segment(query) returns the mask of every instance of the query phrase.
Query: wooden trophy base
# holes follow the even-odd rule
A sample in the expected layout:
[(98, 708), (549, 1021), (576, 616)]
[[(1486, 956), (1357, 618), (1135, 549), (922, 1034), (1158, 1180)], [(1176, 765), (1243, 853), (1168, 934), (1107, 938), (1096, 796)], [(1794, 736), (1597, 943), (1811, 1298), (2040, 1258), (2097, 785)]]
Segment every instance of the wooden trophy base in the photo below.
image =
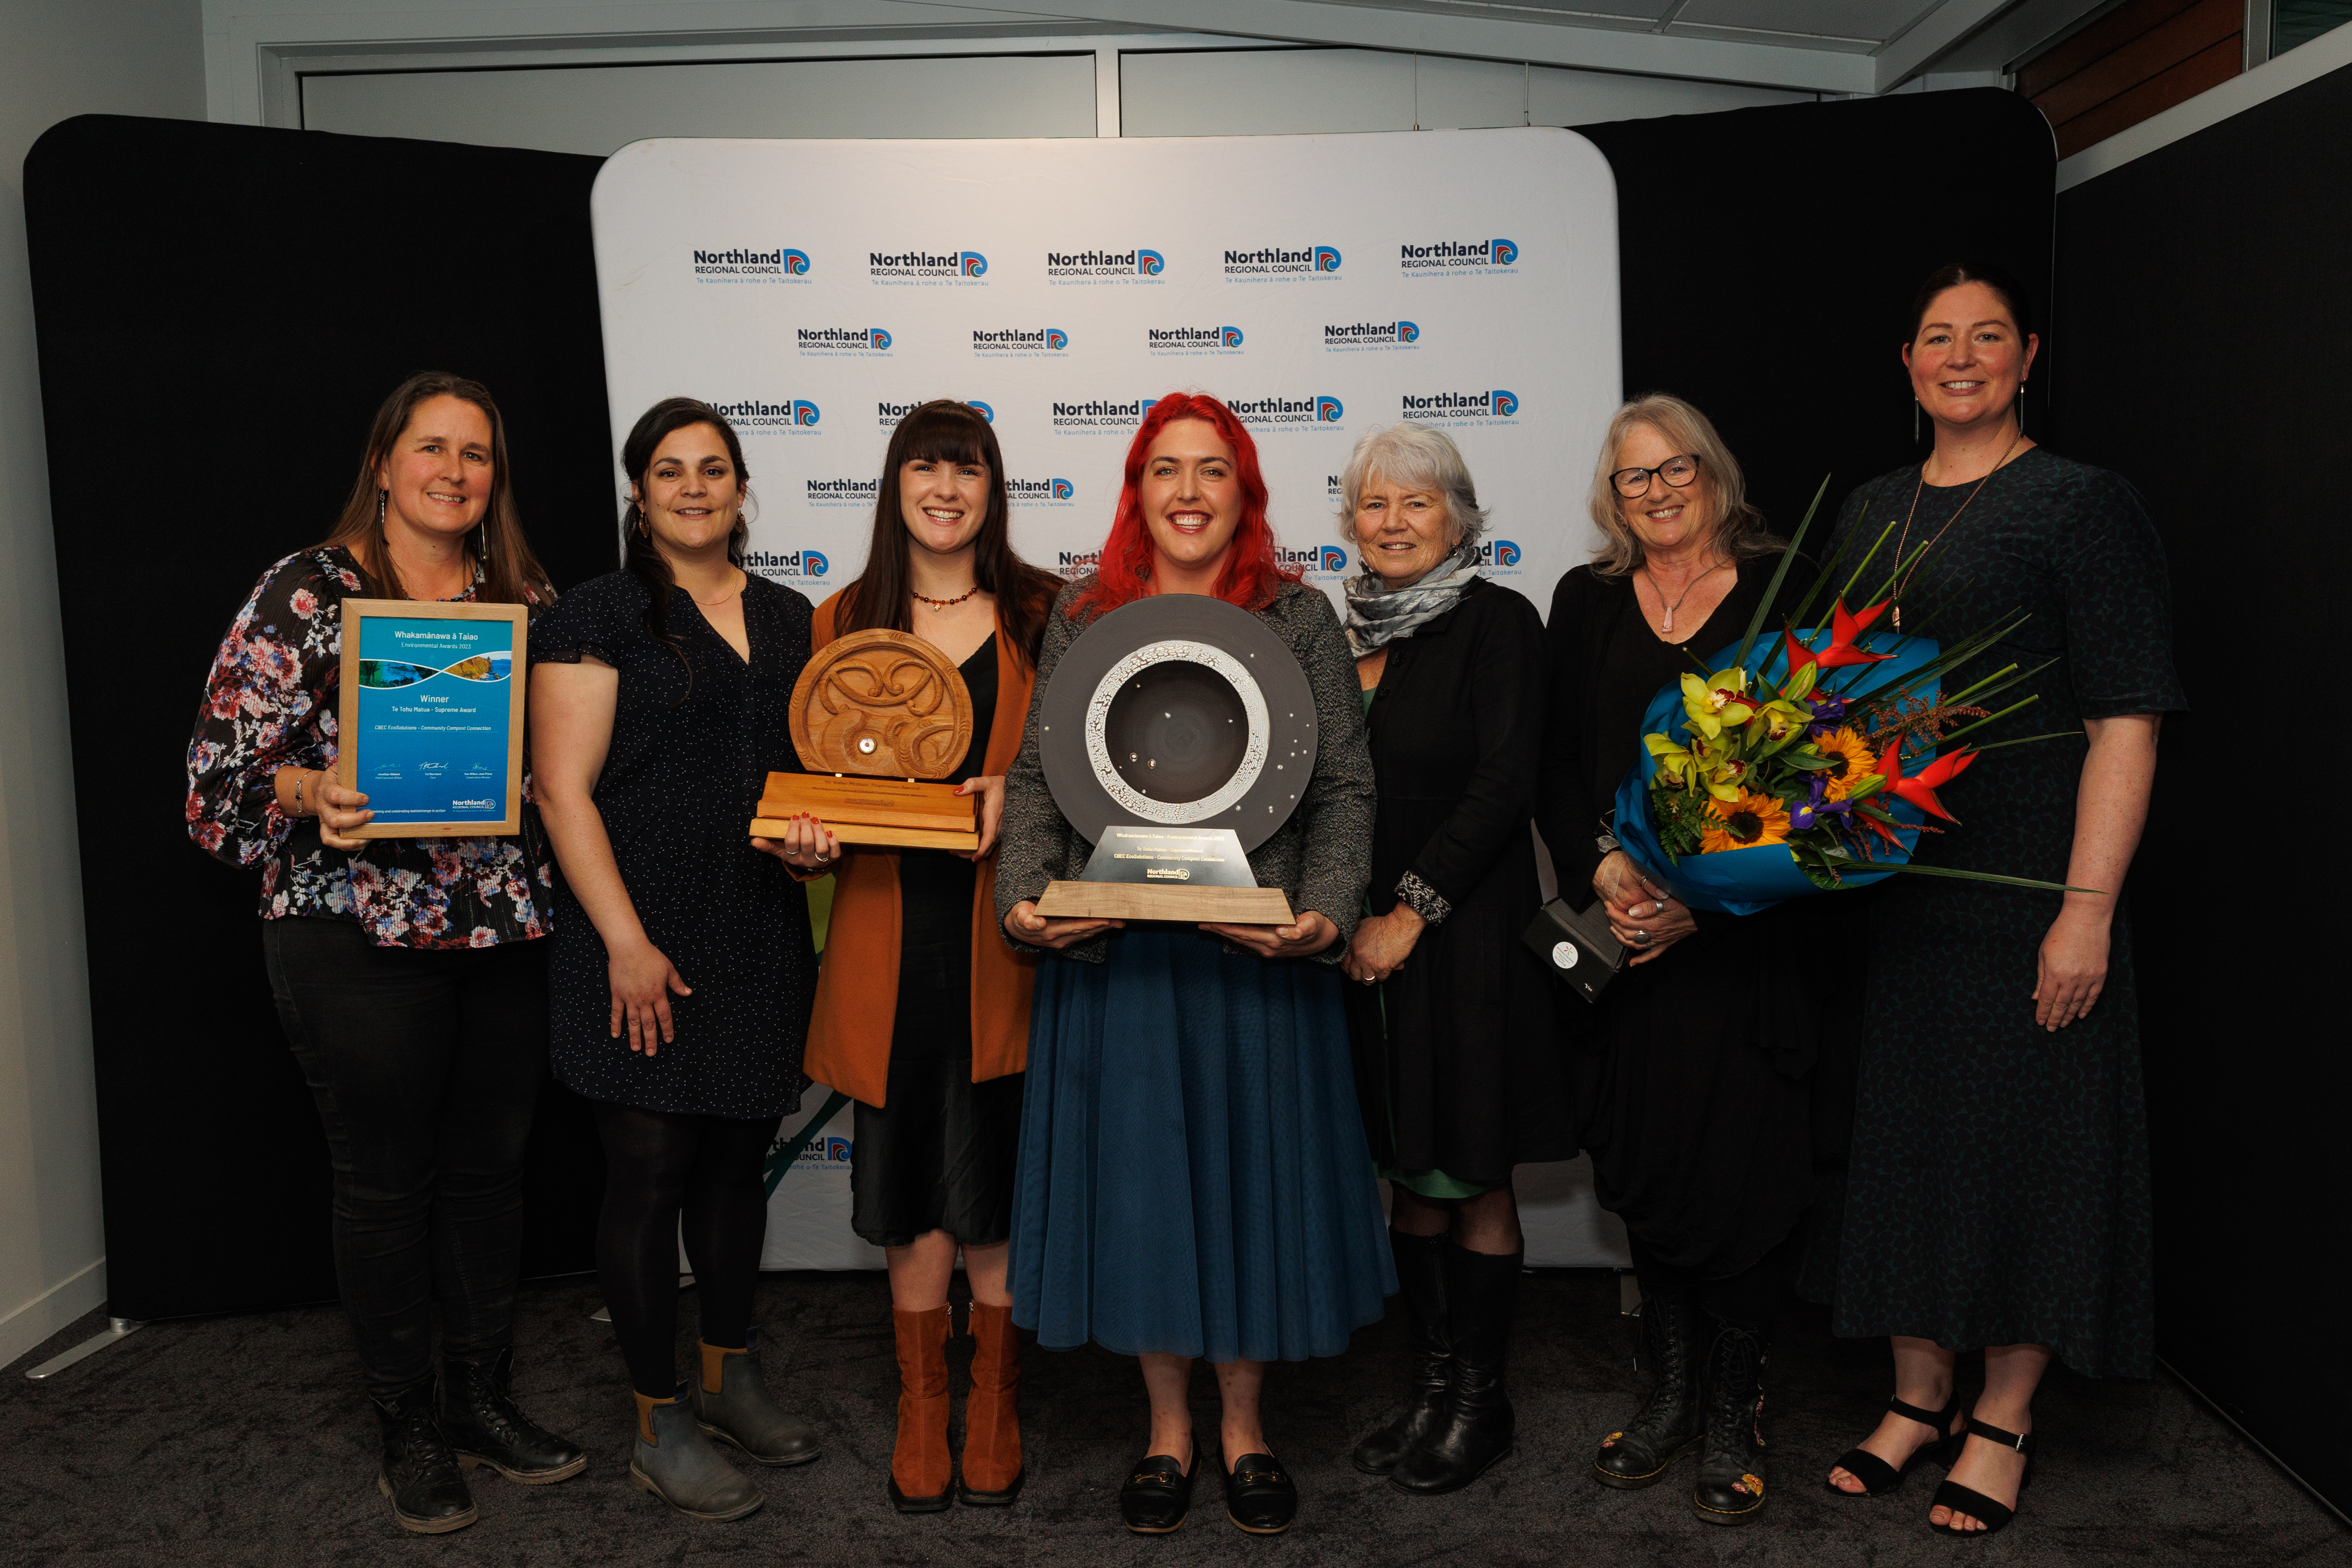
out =
[(1054, 919), (1101, 919), (1279, 925), (1290, 925), (1295, 918), (1283, 891), (1277, 888), (1194, 885), (1122, 882), (1053, 881), (1036, 904), (1038, 915)]
[(791, 818), (804, 812), (816, 818), (841, 843), (972, 851), (979, 847), (979, 795), (959, 795), (954, 785), (897, 779), (772, 772), (749, 832), (751, 837), (782, 839)]

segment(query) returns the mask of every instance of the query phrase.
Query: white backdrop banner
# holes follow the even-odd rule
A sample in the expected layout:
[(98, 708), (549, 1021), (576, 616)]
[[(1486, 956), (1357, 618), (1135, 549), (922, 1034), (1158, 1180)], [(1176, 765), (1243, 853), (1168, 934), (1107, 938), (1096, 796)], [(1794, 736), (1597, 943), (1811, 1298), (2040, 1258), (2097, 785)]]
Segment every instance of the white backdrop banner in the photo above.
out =
[[(889, 429), (920, 402), (953, 396), (988, 414), (1004, 453), (1016, 549), (1068, 577), (1090, 568), (1111, 520), (1127, 445), (1150, 402), (1173, 391), (1204, 391), (1228, 402), (1256, 436), (1284, 557), (1335, 598), (1356, 565), (1337, 528), (1338, 479), (1356, 439), (1401, 421), (1444, 428), (1463, 449), (1491, 516), (1484, 570), (1545, 607), (1559, 573), (1588, 558), (1594, 536), (1584, 507), (1590, 465), (1621, 392), (1615, 183), (1599, 150), (1572, 131), (1534, 129), (1284, 137), (982, 141), (648, 141), (625, 147), (604, 164), (592, 201), (614, 452), (646, 407), (681, 393), (717, 404), (740, 432), (757, 507), (749, 565), (819, 601), (862, 570)], [(779, 1184), (772, 1209), (768, 1267), (862, 1267), (879, 1260), (847, 1230), (846, 1109)], [(1531, 1263), (1622, 1262), (1613, 1222), (1590, 1209), (1589, 1185), (1562, 1171), (1535, 1181), (1561, 1216), (1528, 1215)], [(1538, 1257), (1538, 1234), (1580, 1255)]]

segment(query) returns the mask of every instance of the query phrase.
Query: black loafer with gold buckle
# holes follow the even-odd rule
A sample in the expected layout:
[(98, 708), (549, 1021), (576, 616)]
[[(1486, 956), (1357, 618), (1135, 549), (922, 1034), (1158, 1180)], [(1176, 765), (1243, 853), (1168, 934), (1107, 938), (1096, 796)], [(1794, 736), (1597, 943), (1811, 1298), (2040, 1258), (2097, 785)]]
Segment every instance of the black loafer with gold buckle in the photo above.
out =
[(1120, 1506), (1125, 1523), (1129, 1531), (1144, 1534), (1170, 1533), (1180, 1528), (1187, 1517), (1198, 1468), (1197, 1446), (1189, 1467), (1180, 1466), (1171, 1455), (1148, 1455), (1138, 1462), (1120, 1491)]
[(1298, 1504), (1298, 1490), (1284, 1467), (1269, 1453), (1244, 1453), (1234, 1464), (1227, 1477), (1228, 1512), (1232, 1522), (1243, 1531), (1255, 1535), (1284, 1532), (1295, 1521)]

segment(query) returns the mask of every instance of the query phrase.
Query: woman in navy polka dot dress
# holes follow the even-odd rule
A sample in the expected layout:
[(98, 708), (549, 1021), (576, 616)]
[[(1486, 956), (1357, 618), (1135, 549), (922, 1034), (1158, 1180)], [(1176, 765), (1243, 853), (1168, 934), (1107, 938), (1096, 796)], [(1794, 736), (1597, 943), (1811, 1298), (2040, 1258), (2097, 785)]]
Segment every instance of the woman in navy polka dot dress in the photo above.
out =
[[(715, 1437), (764, 1466), (795, 1465), (819, 1456), (814, 1431), (769, 1400), (751, 1333), (751, 1299), (767, 1220), (764, 1165), (782, 1115), (795, 1109), (815, 964), (804, 894), (747, 835), (768, 771), (799, 769), (787, 726), (791, 693), (809, 653), (812, 608), (805, 597), (741, 569), (747, 476), (734, 430), (709, 406), (681, 397), (655, 405), (631, 433), (622, 455), (632, 483), (625, 570), (577, 587), (531, 630), (533, 760), (546, 826), (562, 872), (550, 974), (554, 1072), (594, 1104), (608, 1171), (598, 1239), (599, 1274), (638, 1401), (638, 1430), (631, 1473), (636, 1485), (697, 1518), (737, 1519), (761, 1506), (764, 1493), (711, 1447)], [(679, 1236), (698, 1280), (702, 1349), (695, 1375), (680, 1385), (674, 1358)]]

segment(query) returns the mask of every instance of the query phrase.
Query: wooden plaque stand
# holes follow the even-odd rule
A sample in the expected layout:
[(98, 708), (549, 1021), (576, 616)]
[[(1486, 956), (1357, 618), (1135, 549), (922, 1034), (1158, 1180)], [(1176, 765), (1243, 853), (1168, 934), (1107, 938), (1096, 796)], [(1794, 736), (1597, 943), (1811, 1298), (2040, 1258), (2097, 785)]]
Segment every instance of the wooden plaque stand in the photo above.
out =
[(970, 696), (953, 662), (940, 649), (912, 635), (887, 630), (871, 630), (845, 635), (818, 651), (805, 665), (793, 691), (789, 720), (795, 750), (809, 773), (770, 772), (750, 836), (782, 840), (792, 816), (812, 814), (843, 843), (973, 851), (979, 847), (979, 795), (959, 795), (951, 784), (933, 781), (956, 768), (971, 741), (974, 715)]
[(978, 795), (959, 796), (952, 785), (916, 781), (774, 772), (770, 773), (750, 836), (782, 840), (790, 818), (803, 812), (814, 816), (843, 843), (975, 851), (979, 847)]
[(1035, 904), (1038, 914), (1053, 920), (1076, 918), (1282, 925), (1291, 924), (1295, 917), (1282, 889), (1105, 882), (1054, 881)]

